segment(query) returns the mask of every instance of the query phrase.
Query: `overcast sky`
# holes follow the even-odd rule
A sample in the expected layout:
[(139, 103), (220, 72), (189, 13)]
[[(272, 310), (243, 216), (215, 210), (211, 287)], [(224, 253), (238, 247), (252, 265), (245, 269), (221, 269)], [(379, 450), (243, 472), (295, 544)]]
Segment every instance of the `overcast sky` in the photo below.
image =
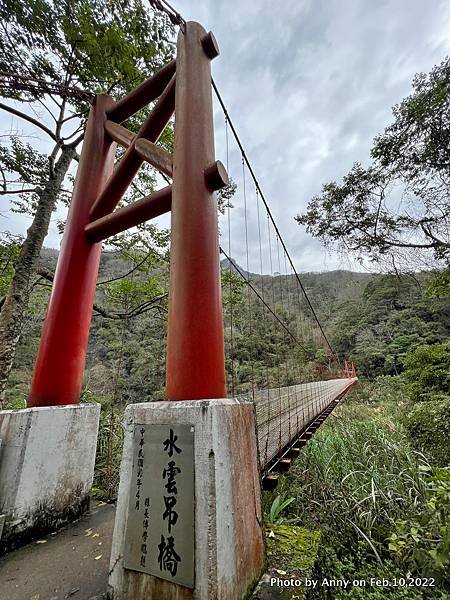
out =
[[(213, 62), (213, 74), (298, 270), (303, 271), (318, 271), (355, 266), (347, 259), (328, 253), (295, 222), (294, 218), (326, 181), (342, 179), (356, 161), (368, 164), (372, 139), (391, 121), (391, 107), (410, 92), (413, 75), (420, 71), (428, 71), (450, 53), (450, 2), (446, 0), (299, 0), (244, 2), (240, 0), (173, 0), (174, 5), (187, 20), (195, 20), (214, 31), (222, 54)], [(234, 146), (230, 143), (230, 174), (240, 187), (233, 204), (232, 254), (245, 267), (242, 180), (240, 158)], [(248, 234), (251, 243), (250, 270), (257, 270), (258, 257), (254, 244), (257, 238), (256, 204), (252, 186), (247, 180)], [(226, 162), (224, 122), (220, 110), (215, 110), (216, 157)], [(11, 229), (24, 232), (29, 222), (23, 218), (6, 214), (0, 221), (0, 230)], [(45, 245), (58, 248), (59, 241), (54, 220)], [(223, 246), (229, 248), (225, 222), (220, 224), (224, 235)]]
[[(428, 71), (450, 53), (450, 2), (434, 0), (289, 0), (278, 2), (264, 0), (244, 1), (177, 0), (175, 4), (186, 19), (196, 20), (215, 33), (222, 54), (212, 64), (213, 74), (284, 237), (299, 270), (326, 270), (349, 264), (336, 255), (327, 255), (317, 241), (308, 236), (294, 220), (294, 216), (305, 208), (307, 202), (327, 181), (338, 180), (349, 171), (356, 160), (368, 164), (372, 139), (391, 121), (391, 107), (411, 92), (411, 79), (417, 71)], [(216, 123), (216, 145), (219, 158), (223, 158), (223, 126), (219, 114)], [(235, 249), (243, 238), (242, 234), (236, 236)], [(231, 175), (236, 178), (236, 164)]]

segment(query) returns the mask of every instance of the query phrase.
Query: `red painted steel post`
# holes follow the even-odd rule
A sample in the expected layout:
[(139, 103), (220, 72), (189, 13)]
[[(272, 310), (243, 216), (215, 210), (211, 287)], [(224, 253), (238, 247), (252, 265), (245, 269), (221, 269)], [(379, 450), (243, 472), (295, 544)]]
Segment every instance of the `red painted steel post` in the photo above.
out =
[(101, 252), (101, 243), (92, 243), (86, 239), (84, 230), (89, 221), (89, 213), (91, 206), (102, 190), (113, 169), (116, 144), (111, 141), (104, 128), (106, 113), (115, 103), (108, 95), (97, 96), (89, 117), (70, 207), (47, 313), (43, 329), (32, 382), (28, 406), (52, 406), (78, 403), (82, 384), (92, 311)]
[(166, 382), (166, 397), (171, 400), (205, 399), (226, 397), (223, 324), (220, 279), (217, 209), (216, 199), (205, 182), (205, 171), (215, 160), (213, 126), (210, 60), (219, 54), (214, 39), (196, 22), (187, 22), (185, 33), (179, 33), (177, 51), (175, 119), (175, 137), (173, 163), (171, 253)]
[(349, 376), (349, 369), (348, 364), (346, 359), (344, 362), (343, 378), (348, 378)]

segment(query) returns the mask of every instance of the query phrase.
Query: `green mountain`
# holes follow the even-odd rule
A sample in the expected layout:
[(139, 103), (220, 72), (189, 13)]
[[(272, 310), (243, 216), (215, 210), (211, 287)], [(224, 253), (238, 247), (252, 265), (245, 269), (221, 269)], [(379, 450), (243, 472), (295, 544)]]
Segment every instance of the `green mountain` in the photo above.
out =
[[(339, 270), (320, 273), (302, 273), (299, 277), (331, 344), (340, 358), (354, 361), (361, 376), (372, 377), (383, 374), (397, 374), (403, 370), (402, 360), (408, 348), (447, 340), (450, 327), (450, 305), (448, 298), (426, 298), (425, 289), (431, 274), (420, 273), (413, 276), (376, 275)], [(152, 273), (137, 270), (127, 277), (121, 277), (130, 270), (131, 263), (115, 252), (103, 252), (99, 281), (116, 280), (98, 287), (96, 302), (99, 310), (94, 312), (86, 368), (85, 395), (108, 401), (115, 398), (124, 403), (162, 398), (164, 386), (167, 270), (157, 265)], [(237, 391), (246, 391), (252, 377), (258, 387), (286, 383), (317, 376), (317, 364), (327, 364), (325, 344), (295, 275), (266, 275), (248, 274), (238, 265), (255, 290), (248, 289), (235, 269), (228, 261), (222, 261), (222, 279), (228, 375)], [(27, 393), (50, 289), (48, 281), (42, 278), (34, 288), (25, 327), (10, 382), (8, 400), (20, 403)], [(58, 254), (57, 250), (45, 249), (42, 253), (42, 268), (54, 272)], [(154, 305), (148, 302), (154, 295), (161, 299)]]

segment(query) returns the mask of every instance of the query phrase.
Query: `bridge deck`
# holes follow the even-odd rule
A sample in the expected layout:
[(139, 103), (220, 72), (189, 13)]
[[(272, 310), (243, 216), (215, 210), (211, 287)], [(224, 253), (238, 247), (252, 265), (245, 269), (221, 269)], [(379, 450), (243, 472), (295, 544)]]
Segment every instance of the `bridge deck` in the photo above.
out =
[(307, 383), (267, 390), (259, 390), (255, 392), (255, 404), (260, 465), (263, 468), (285, 449), (321, 412), (354, 384), (356, 379), (345, 378)]

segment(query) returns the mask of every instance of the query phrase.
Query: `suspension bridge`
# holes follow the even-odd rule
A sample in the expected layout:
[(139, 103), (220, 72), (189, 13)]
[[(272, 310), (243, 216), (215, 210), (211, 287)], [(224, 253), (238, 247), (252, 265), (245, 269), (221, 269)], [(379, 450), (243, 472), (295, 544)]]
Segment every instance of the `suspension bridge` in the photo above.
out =
[[(14, 425), (15, 414), (2, 415), (2, 475), (28, 471), (1, 487), (6, 539), (42, 526), (47, 516), (32, 511), (46, 503), (59, 514), (79, 514), (84, 508), (92, 473), (99, 408), (79, 404), (102, 243), (114, 235), (170, 212), (171, 234), (165, 384), (166, 401), (128, 406), (125, 418), (125, 442), (109, 580), (115, 598), (242, 598), (262, 570), (264, 550), (258, 486), (273, 490), (278, 479), (356, 381), (355, 366), (340, 362), (328, 339), (317, 310), (299, 275), (215, 82), (211, 80), (210, 62), (220, 54), (213, 34), (171, 12), (171, 17), (180, 27), (176, 58), (119, 102), (104, 94), (88, 98), (92, 104), (65, 232), (29, 394), (26, 422)], [(151, 165), (169, 185), (124, 207), (116, 208), (143, 163)], [(224, 164), (215, 157), (212, 91), (223, 118)], [(51, 467), (43, 499), (29, 468), (45, 473), (44, 458), (57, 449), (61, 462)], [(175, 113), (175, 135), (173, 155), (156, 143)], [(128, 118), (151, 103), (152, 109), (136, 135), (124, 126)], [(115, 159), (117, 145), (124, 150), (120, 162)], [(23, 443), (21, 458), (12, 449)], [(23, 507), (18, 500), (26, 495), (29, 504)], [(81, 92), (64, 89), (65, 96)]]

